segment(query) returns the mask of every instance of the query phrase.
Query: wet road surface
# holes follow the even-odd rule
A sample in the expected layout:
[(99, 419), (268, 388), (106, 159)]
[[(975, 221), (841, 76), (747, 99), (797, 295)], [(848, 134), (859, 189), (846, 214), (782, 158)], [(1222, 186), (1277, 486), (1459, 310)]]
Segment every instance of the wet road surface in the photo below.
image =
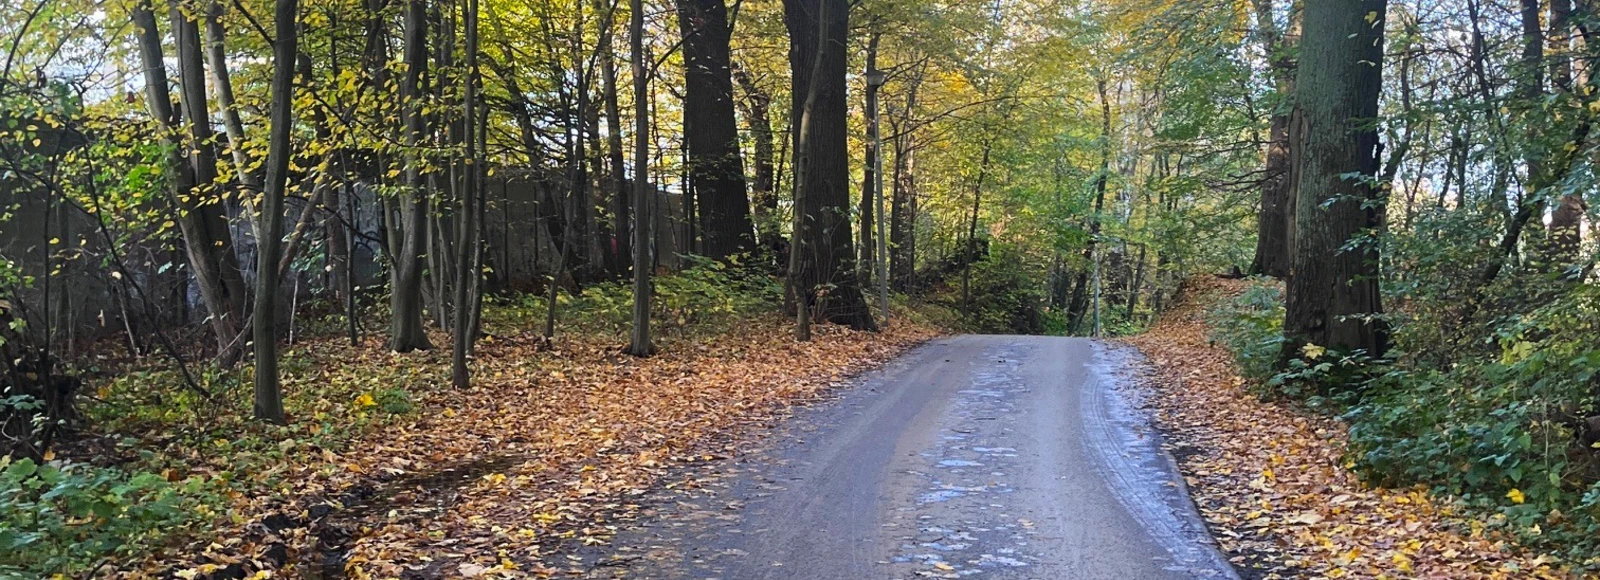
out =
[(719, 466), (688, 489), (656, 493), (642, 517), (620, 531), (610, 547), (589, 549), (583, 555), (594, 577), (722, 579), (726, 580), (976, 578), (1051, 580), (1237, 578), (1214, 547), (1157, 435), (1137, 408), (1139, 390), (1127, 376), (1137, 357), (1125, 349), (1087, 340), (1045, 337), (963, 336), (930, 342), (842, 390), (835, 400), (806, 409), (767, 435), (765, 444)]

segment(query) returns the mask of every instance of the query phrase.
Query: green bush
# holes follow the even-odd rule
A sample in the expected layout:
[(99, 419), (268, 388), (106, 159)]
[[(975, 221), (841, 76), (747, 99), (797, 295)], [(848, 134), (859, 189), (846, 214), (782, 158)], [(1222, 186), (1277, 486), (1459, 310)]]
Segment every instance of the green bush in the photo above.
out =
[[(984, 333), (1042, 334), (1046, 331), (1046, 320), (1043, 313), (1045, 298), (1042, 286), (1031, 277), (1023, 256), (1011, 245), (994, 244), (982, 259), (972, 264), (970, 293), (971, 297), (971, 313), (962, 318), (960, 326), (970, 331)], [(959, 278), (952, 278), (943, 299), (959, 310), (965, 307)]]
[(213, 497), (197, 478), (176, 485), (153, 473), (130, 474), (116, 469), (80, 464), (36, 463), (32, 460), (0, 457), (0, 577), (42, 577), (54, 574), (80, 575), (110, 557), (146, 552), (161, 542), (169, 531), (204, 523), (206, 515), (213, 512), (203, 498)]
[(1207, 323), (1210, 330), (1209, 340), (1224, 345), (1232, 353), (1242, 373), (1251, 379), (1264, 380), (1272, 377), (1283, 344), (1282, 329), (1284, 317), (1282, 291), (1276, 283), (1263, 279), (1254, 282), (1248, 290), (1238, 296), (1223, 302), (1207, 314)]
[[(683, 256), (691, 266), (670, 276), (659, 276), (654, 279), (655, 294), (652, 303), (652, 317), (655, 327), (662, 332), (686, 332), (690, 330), (719, 328), (723, 325), (776, 307), (783, 300), (782, 284), (759, 267), (725, 263), (695, 256)], [(615, 281), (587, 286), (576, 296), (558, 291), (558, 313), (561, 325), (602, 332), (625, 333), (632, 325), (632, 281)], [(513, 309), (486, 309), (485, 315), (494, 317), (491, 321), (518, 328), (541, 327), (548, 303), (546, 295), (524, 295)]]
[(1395, 486), (1421, 482), (1469, 504), (1497, 514), (1490, 521), (1526, 542), (1564, 550), (1579, 564), (1593, 555), (1600, 535), (1600, 454), (1582, 439), (1584, 419), (1599, 414), (1595, 392), (1600, 366), (1600, 289), (1579, 289), (1522, 317), (1504, 320), (1494, 328), (1499, 337), (1488, 342), (1500, 355), (1465, 358), (1444, 368), (1415, 364), (1397, 365), (1365, 384), (1363, 396), (1344, 416), (1350, 425), (1350, 453), (1358, 469), (1370, 480)]

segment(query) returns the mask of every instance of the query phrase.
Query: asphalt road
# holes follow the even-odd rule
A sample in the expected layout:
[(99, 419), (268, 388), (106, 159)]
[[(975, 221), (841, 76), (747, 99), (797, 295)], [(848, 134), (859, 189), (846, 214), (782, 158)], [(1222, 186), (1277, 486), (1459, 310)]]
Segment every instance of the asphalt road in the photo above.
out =
[(1125, 376), (1137, 357), (1123, 349), (1082, 339), (998, 336), (962, 336), (933, 342), (862, 378), (831, 401), (811, 407), (777, 428), (760, 448), (747, 450), (688, 487), (658, 494), (644, 516), (621, 530), (610, 547), (584, 553), (592, 577), (801, 580), (950, 578), (1085, 579), (1237, 578), (1213, 545), (1156, 433), (1136, 408), (1140, 389)]

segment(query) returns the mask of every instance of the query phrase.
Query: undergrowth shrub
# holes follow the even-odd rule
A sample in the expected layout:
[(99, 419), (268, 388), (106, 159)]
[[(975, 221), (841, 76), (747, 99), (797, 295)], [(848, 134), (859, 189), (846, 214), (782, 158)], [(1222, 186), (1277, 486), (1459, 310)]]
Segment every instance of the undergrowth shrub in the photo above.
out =
[(1471, 333), (1489, 338), (1468, 343), (1446, 340), (1451, 334), (1426, 326), (1439, 321), (1432, 307), (1403, 310), (1397, 316), (1397, 348), (1380, 361), (1361, 353), (1334, 353), (1312, 344), (1282, 370), (1273, 369), (1281, 353), (1282, 301), (1278, 287), (1262, 281), (1237, 297), (1222, 301), (1207, 314), (1210, 339), (1227, 347), (1243, 372), (1269, 392), (1322, 412), (1336, 411), (1348, 426), (1347, 460), (1363, 479), (1377, 485), (1400, 487), (1422, 484), (1484, 516), (1472, 525), (1504, 533), (1520, 542), (1566, 556), (1567, 563), (1589, 571), (1600, 568), (1600, 444), (1600, 312), (1600, 290), (1589, 285), (1570, 285), (1519, 316), (1489, 317)]
[(198, 478), (175, 484), (155, 473), (130, 474), (117, 469), (74, 463), (37, 463), (30, 459), (15, 460), (0, 455), (0, 577), (39, 578), (59, 574), (71, 577), (84, 575), (108, 559), (149, 551), (172, 531), (203, 523), (214, 513), (208, 500), (216, 499)]
[[(1046, 297), (1042, 285), (1033, 280), (1021, 254), (1010, 245), (994, 244), (983, 258), (971, 265), (970, 292), (970, 312), (961, 318), (958, 327), (972, 332), (1008, 334), (1043, 334), (1047, 329), (1044, 307)], [(964, 303), (960, 274), (956, 274), (946, 285), (938, 300), (950, 304), (959, 311), (966, 310), (969, 305)]]
[(1595, 549), (1600, 548), (1600, 449), (1590, 423), (1600, 414), (1596, 403), (1600, 377), (1600, 290), (1578, 288), (1524, 316), (1506, 319), (1494, 327), (1495, 336), (1484, 344), (1499, 356), (1461, 357), (1449, 366), (1401, 365), (1371, 380), (1364, 397), (1344, 415), (1350, 426), (1350, 455), (1364, 476), (1381, 484), (1400, 485), (1420, 482), (1493, 514), (1489, 522), (1525, 542), (1563, 551), (1576, 563), (1598, 566)]
[[(728, 323), (773, 309), (783, 300), (782, 283), (756, 265), (734, 265), (696, 256), (683, 256), (691, 265), (675, 274), (655, 277), (652, 319), (656, 329), (664, 333), (698, 330), (715, 330)], [(566, 292), (557, 292), (559, 324), (568, 327), (574, 326), (600, 332), (625, 333), (632, 325), (632, 281), (613, 281), (587, 286), (576, 296)], [(503, 311), (485, 310), (485, 316), (500, 319), (510, 326), (524, 328), (541, 326), (547, 303), (546, 295), (523, 295), (517, 304)]]
[(1210, 330), (1209, 339), (1226, 347), (1232, 353), (1242, 375), (1260, 381), (1273, 377), (1274, 368), (1283, 344), (1282, 329), (1284, 317), (1282, 290), (1274, 281), (1258, 279), (1244, 292), (1219, 304), (1207, 313), (1206, 320)]

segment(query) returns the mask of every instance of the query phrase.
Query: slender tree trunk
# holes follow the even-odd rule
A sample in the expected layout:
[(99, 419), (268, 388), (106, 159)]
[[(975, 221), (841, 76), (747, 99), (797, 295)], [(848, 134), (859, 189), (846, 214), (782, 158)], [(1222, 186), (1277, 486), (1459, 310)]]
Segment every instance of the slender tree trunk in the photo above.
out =
[[(1566, 192), (1562, 194), (1552, 214), (1547, 233), (1549, 252), (1546, 260), (1551, 267), (1560, 270), (1569, 270), (1578, 260), (1581, 243), (1582, 222), (1588, 208), (1581, 193)], [(1556, 89), (1564, 92), (1572, 90), (1574, 76), (1571, 53), (1573, 45), (1571, 17), (1573, 8), (1571, 0), (1550, 0), (1550, 10), (1549, 59), (1551, 83)]]
[(278, 264), (281, 251), (282, 223), (291, 149), (293, 88), (298, 53), (297, 0), (278, 0), (274, 9), (275, 34), (270, 113), (269, 142), (264, 189), (259, 210), (257, 280), (253, 321), (255, 361), (254, 390), (254, 412), (257, 419), (282, 424), (285, 420), (278, 374), (276, 319), (277, 315), (279, 276)]
[(245, 148), (245, 136), (242, 122), (238, 113), (231, 77), (227, 64), (224, 39), (225, 34), (221, 19), (224, 8), (220, 0), (208, 2), (205, 27), (206, 60), (212, 76), (212, 89), (220, 111), (230, 151), (239, 181), (249, 196), (258, 195), (262, 190), (261, 182), (257, 174), (251, 171), (254, 162)]
[(914, 76), (907, 89), (906, 102), (899, 121), (895, 125), (895, 135), (893, 141), (895, 149), (894, 190), (891, 214), (890, 250), (891, 278), (896, 288), (905, 291), (912, 289), (915, 272), (916, 213), (915, 168), (915, 144), (913, 139), (911, 123), (915, 111), (921, 76)]
[(778, 201), (776, 189), (775, 140), (770, 118), (771, 95), (756, 83), (751, 74), (742, 67), (734, 67), (733, 74), (745, 93), (743, 101), (744, 116), (753, 144), (754, 183), (752, 184), (753, 218), (757, 231), (759, 245), (775, 258), (782, 243), (781, 227), (778, 221)]
[[(230, 363), (242, 353), (234, 342), (243, 323), (245, 290), (222, 202), (207, 191), (213, 181), (202, 181), (197, 163), (210, 158), (204, 147), (186, 147), (182, 142), (179, 116), (172, 104), (160, 34), (149, 0), (141, 0), (130, 10), (134, 25), (138, 32), (138, 42), (144, 74), (147, 107), (160, 128), (159, 136), (167, 153), (165, 164), (172, 174), (170, 196), (182, 236), (188, 262), (207, 310), (222, 362)], [(185, 110), (198, 109), (199, 118), (206, 119), (203, 81), (197, 76), (204, 73), (194, 68), (197, 59), (179, 60), (187, 63), (191, 77), (190, 88), (200, 88), (200, 102)], [(194, 157), (186, 161), (180, 153), (186, 148), (195, 149)], [(215, 178), (213, 162), (209, 178)]]
[(1303, 155), (1299, 172), (1294, 263), (1287, 289), (1284, 359), (1300, 356), (1301, 347), (1309, 343), (1344, 353), (1361, 349), (1374, 358), (1385, 355), (1388, 331), (1381, 319), (1378, 244), (1370, 237), (1383, 226), (1384, 192), (1374, 181), (1379, 172), (1378, 139), (1375, 123), (1382, 80), (1383, 37), (1387, 0), (1330, 0), (1307, 3), (1296, 97), (1303, 123)]
[[(858, 229), (859, 240), (857, 249), (859, 253), (857, 261), (863, 285), (870, 288), (872, 279), (872, 266), (875, 262), (874, 253), (875, 244), (873, 230), (879, 216), (875, 216), (873, 203), (876, 165), (876, 159), (879, 154), (871, 135), (875, 133), (877, 120), (873, 115), (877, 108), (878, 88), (869, 82), (866, 87), (866, 100), (864, 112), (868, 133), (865, 145), (863, 168), (862, 192), (858, 208), (860, 219)], [(877, 71), (878, 48), (881, 38), (881, 33), (874, 30), (869, 37), (866, 55), (866, 71)]]
[[(603, 88), (603, 96), (607, 131), (608, 157), (611, 177), (610, 208), (614, 238), (608, 242), (608, 248), (613, 257), (613, 273), (620, 275), (628, 271), (633, 252), (629, 226), (630, 220), (630, 197), (632, 193), (628, 186), (623, 139), (623, 127), (620, 115), (617, 72), (612, 27), (608, 25), (601, 32), (599, 54)], [(608, 15), (606, 22), (611, 22), (614, 18)]]
[(1261, 192), (1256, 252), (1251, 268), (1252, 273), (1281, 278), (1288, 277), (1292, 248), (1290, 198), (1293, 194), (1291, 175), (1292, 149), (1296, 146), (1289, 133), (1293, 108), (1295, 61), (1293, 54), (1293, 38), (1298, 36), (1297, 22), (1298, 6), (1291, 6), (1290, 26), (1287, 33), (1279, 30), (1276, 24), (1272, 0), (1254, 0), (1261, 44), (1269, 59), (1276, 100), (1271, 117)]
[(969, 324), (974, 320), (974, 315), (971, 297), (971, 273), (972, 265), (977, 259), (976, 235), (981, 207), (982, 191), (989, 167), (993, 142), (985, 136), (982, 148), (982, 154), (977, 177), (973, 190), (973, 203), (967, 236), (962, 275), (962, 293), (963, 315)]
[(423, 322), (422, 293), (423, 255), (425, 251), (428, 205), (424, 189), (425, 182), (419, 150), (427, 134), (426, 119), (423, 109), (422, 77), (427, 66), (427, 0), (408, 0), (405, 15), (404, 61), (408, 64), (400, 86), (405, 110), (405, 144), (409, 150), (405, 170), (406, 186), (396, 201), (400, 239), (393, 243), (400, 250), (393, 255), (391, 271), (391, 334), (389, 347), (398, 353), (432, 349)]
[(652, 238), (655, 215), (649, 198), (653, 197), (649, 177), (650, 93), (643, 39), (644, 27), (644, 10), (642, 0), (631, 0), (630, 45), (635, 107), (634, 132), (634, 176), (633, 183), (634, 205), (633, 242), (633, 317), (628, 354), (638, 357), (651, 356), (656, 351), (651, 336), (650, 321), (652, 294)]
[(467, 388), (470, 382), (470, 370), (467, 361), (472, 342), (476, 339), (473, 329), (474, 300), (471, 289), (480, 273), (473, 263), (481, 246), (476, 219), (480, 181), (477, 177), (482, 170), (476, 133), (478, 116), (477, 108), (478, 62), (478, 0), (466, 0), (463, 13), (465, 41), (466, 75), (463, 91), (463, 140), (466, 146), (462, 194), (457, 208), (457, 275), (455, 279), (454, 298), (455, 313), (452, 352), (452, 384), (457, 388)]
[[(1111, 169), (1110, 165), (1111, 147), (1111, 113), (1106, 81), (1100, 78), (1097, 82), (1097, 92), (1101, 106), (1101, 150), (1100, 167), (1095, 186), (1096, 194), (1092, 213), (1089, 217), (1089, 240), (1081, 255), (1086, 263), (1079, 273), (1068, 309), (1070, 332), (1077, 333), (1081, 328), (1084, 316), (1089, 311), (1091, 295), (1090, 286), (1098, 280), (1090, 280), (1091, 274), (1095, 271), (1098, 259), (1097, 246), (1102, 225), (1101, 220)], [(1098, 310), (1098, 303), (1093, 306)]]

